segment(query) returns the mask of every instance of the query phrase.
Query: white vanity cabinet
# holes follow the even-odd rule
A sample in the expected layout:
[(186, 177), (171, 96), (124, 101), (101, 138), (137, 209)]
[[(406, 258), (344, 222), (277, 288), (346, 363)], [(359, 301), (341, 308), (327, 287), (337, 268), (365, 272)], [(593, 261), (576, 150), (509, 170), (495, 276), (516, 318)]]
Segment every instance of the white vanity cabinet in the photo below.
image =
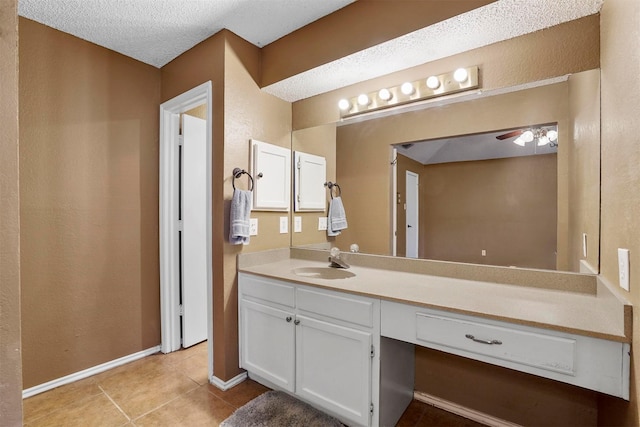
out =
[(380, 304), (379, 300), (299, 285), (240, 272), (238, 279), (239, 287), (239, 310), (240, 366), (248, 371), (250, 377), (268, 386), (285, 390), (337, 417), (350, 425), (377, 425), (377, 404), (379, 373), (379, 360), (375, 350), (380, 344), (379, 316)]

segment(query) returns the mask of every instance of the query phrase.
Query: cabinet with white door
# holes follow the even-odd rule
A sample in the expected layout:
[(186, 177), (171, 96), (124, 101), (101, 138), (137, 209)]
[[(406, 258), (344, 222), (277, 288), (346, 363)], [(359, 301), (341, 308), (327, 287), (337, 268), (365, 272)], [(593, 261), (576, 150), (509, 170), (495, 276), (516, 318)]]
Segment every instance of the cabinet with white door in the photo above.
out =
[(268, 386), (285, 390), (337, 417), (350, 425), (378, 425), (378, 405), (379, 359), (375, 350), (379, 345), (379, 300), (297, 285), (240, 272), (239, 277), (240, 366), (249, 372), (250, 377)]

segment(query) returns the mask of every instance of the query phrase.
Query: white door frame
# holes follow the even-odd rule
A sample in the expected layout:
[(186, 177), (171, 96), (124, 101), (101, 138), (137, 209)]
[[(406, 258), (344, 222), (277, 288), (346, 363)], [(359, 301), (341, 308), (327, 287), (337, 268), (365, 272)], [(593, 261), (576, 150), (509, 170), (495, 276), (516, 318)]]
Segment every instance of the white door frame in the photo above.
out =
[[(412, 208), (416, 218), (416, 223), (411, 227), (413, 228), (412, 232), (415, 236), (415, 247), (411, 248), (415, 251), (415, 258), (418, 258), (419, 248), (419, 192), (418, 194), (419, 176), (417, 173), (407, 170), (405, 173), (405, 200), (406, 204), (405, 217), (405, 256), (409, 257), (409, 237), (408, 239), (409, 229), (408, 218), (409, 209)], [(408, 199), (409, 201), (409, 195), (410, 189), (412, 194), (414, 194), (415, 206), (409, 206)], [(409, 177), (415, 179), (416, 184), (415, 188), (409, 188)]]
[(206, 191), (207, 195), (206, 212), (207, 289), (208, 345), (208, 376), (211, 380), (213, 373), (213, 323), (212, 284), (212, 136), (212, 82), (208, 81), (160, 105), (160, 154), (159, 177), (159, 207), (160, 277), (161, 329), (161, 352), (167, 353), (180, 349), (179, 288), (178, 218), (178, 160), (177, 150), (173, 149), (178, 134), (180, 114), (204, 103), (207, 108), (206, 159)]

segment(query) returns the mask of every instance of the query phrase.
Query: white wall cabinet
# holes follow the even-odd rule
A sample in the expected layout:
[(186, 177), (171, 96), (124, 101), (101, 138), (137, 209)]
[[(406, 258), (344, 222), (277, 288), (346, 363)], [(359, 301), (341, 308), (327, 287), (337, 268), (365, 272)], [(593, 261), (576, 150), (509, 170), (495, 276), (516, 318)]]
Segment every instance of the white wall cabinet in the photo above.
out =
[(288, 211), (290, 203), (291, 169), (291, 151), (287, 148), (251, 139), (251, 149), (253, 159), (252, 164), (252, 175), (254, 179), (253, 200), (253, 210), (265, 210)]
[(240, 366), (249, 372), (250, 377), (268, 386), (285, 390), (337, 417), (350, 425), (370, 426), (378, 424), (377, 400), (378, 368), (379, 361), (375, 349), (379, 344), (379, 315), (379, 301), (367, 298), (314, 289), (240, 272), (239, 277)]
[(294, 207), (296, 212), (305, 211), (325, 211), (327, 203), (327, 192), (324, 184), (326, 181), (326, 158), (298, 151), (294, 151)]

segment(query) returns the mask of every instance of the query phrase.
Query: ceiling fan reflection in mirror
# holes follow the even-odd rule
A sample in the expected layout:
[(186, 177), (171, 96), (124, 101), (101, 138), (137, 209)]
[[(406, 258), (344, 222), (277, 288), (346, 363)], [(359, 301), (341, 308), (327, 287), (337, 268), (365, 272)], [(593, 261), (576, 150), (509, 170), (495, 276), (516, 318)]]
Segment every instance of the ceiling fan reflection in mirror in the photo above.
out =
[(539, 127), (525, 128), (511, 131), (495, 137), (499, 140), (503, 140), (515, 138), (512, 142), (517, 145), (524, 147), (528, 143), (535, 142), (537, 146), (543, 146), (549, 144), (550, 147), (556, 147), (558, 144), (557, 140), (558, 136), (557, 131), (554, 126), (551, 127)]

